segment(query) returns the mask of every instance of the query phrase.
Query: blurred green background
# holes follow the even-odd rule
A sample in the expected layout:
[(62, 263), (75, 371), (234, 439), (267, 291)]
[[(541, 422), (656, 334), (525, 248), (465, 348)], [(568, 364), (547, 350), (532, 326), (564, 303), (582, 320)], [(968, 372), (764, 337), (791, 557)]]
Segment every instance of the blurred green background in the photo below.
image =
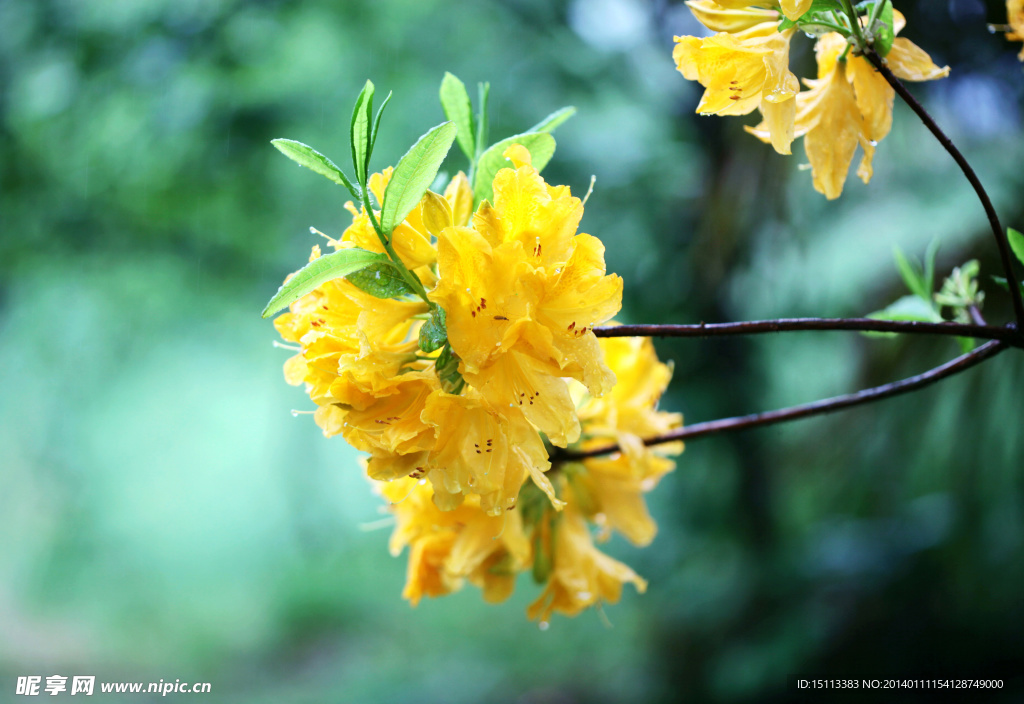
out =
[[(580, 113), (555, 134), (560, 147), (545, 176), (582, 194), (597, 175), (582, 227), (606, 242), (609, 269), (625, 277), (624, 322), (712, 322), (770, 317), (863, 315), (905, 294), (891, 261), (893, 243), (918, 256), (934, 237), (942, 242), (939, 271), (979, 257), (992, 321), (1008, 320), (1008, 305), (986, 276), (1000, 271), (981, 208), (946, 154), (902, 105), (878, 155), (870, 187), (851, 179), (841, 200), (830, 203), (812, 190), (801, 152), (784, 159), (741, 131), (756, 118), (701, 118), (693, 114), (700, 90), (673, 70), (672, 35), (700, 32), (684, 4), (659, 0), (525, 0), (455, 3), (432, 0), (0, 0), (0, 659), (0, 700), (12, 699), (17, 675), (92, 674), (100, 681), (205, 680), (217, 702), (751, 702), (795, 700), (786, 676), (1008, 677), (1024, 670), (1024, 435), (1021, 431), (1022, 356), (1014, 351), (924, 392), (824, 418), (690, 443), (677, 468), (649, 498), (661, 535), (644, 551), (615, 538), (606, 548), (651, 581), (648, 593), (605, 609), (611, 628), (594, 612), (538, 630), (523, 614), (539, 590), (524, 576), (511, 602), (489, 607), (473, 589), (411, 609), (400, 597), (406, 561), (388, 556), (379, 502), (342, 439), (325, 440), (307, 415), (310, 400), (284, 382), (273, 327), (258, 314), (283, 277), (307, 260), (311, 225), (336, 235), (349, 223), (343, 190), (282, 158), (268, 143), (281, 136), (307, 142), (345, 164), (350, 106), (366, 77), (394, 92), (372, 166), (391, 165), (417, 136), (444, 118), (435, 96), (443, 71), (492, 84), (493, 139), (519, 131), (560, 106), (576, 105)], [(872, 340), (846, 333), (802, 333), (749, 339), (659, 342), (661, 357), (675, 360), (675, 381), (663, 405), (694, 422), (807, 401), (914, 374), (959, 353), (950, 339)], [(954, 69), (951, 79), (913, 88), (972, 160), (1006, 222), (1024, 230), (1023, 74), (1013, 46), (985, 26), (1006, 19), (1002, 2), (901, 0), (909, 37)], [(812, 75), (810, 41), (793, 43), (796, 72)], [(454, 149), (448, 169), (465, 167)]]

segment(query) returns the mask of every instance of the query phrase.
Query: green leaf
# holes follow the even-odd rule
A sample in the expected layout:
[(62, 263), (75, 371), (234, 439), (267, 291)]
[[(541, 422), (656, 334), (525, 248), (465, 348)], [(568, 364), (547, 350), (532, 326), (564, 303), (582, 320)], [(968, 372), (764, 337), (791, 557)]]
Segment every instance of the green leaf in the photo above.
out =
[(1010, 246), (1018, 261), (1024, 264), (1024, 234), (1012, 228), (1008, 228), (1008, 237)]
[(893, 10), (892, 3), (888, 0), (882, 0), (883, 4), (881, 12), (871, 29), (872, 34), (874, 38), (873, 43), (873, 48), (879, 56), (884, 58), (890, 51), (893, 45), (895, 37)]
[[(916, 295), (902, 297), (884, 309), (872, 313), (866, 316), (872, 319), (898, 321), (943, 322), (942, 318), (930, 303)], [(864, 332), (863, 334), (869, 337), (889, 338), (897, 336), (897, 333), (879, 332)]]
[(270, 142), (283, 154), (294, 161), (326, 177), (333, 182), (346, 187), (355, 199), (359, 199), (359, 192), (340, 169), (328, 158), (307, 145), (293, 140), (285, 139), (275, 139)]
[[(993, 275), (990, 275), (992, 280), (1000, 287), (1005, 290), (1009, 292), (1009, 287), (1007, 283), (1007, 278)], [(1022, 295), (1024, 295), (1024, 282), (1020, 282), (1020, 287)]]
[(567, 106), (550, 114), (528, 130), (526, 130), (527, 133), (544, 132), (551, 132), (574, 115), (577, 111), (575, 107), (571, 106)]
[(925, 257), (924, 287), (927, 292), (934, 292), (935, 270), (935, 262), (940, 246), (939, 240), (933, 239), (929, 244), (926, 250)]
[(447, 342), (446, 317), (444, 309), (438, 306), (433, 308), (428, 319), (420, 329), (419, 338), (419, 346), (422, 351), (426, 353), (434, 352), (444, 346)]
[(798, 24), (794, 21), (784, 17), (780, 23), (778, 27), (778, 31), (781, 32), (790, 29)]
[(475, 142), (476, 148), (478, 153), (483, 151), (484, 147), (487, 143), (489, 130), (489, 95), (490, 85), (486, 82), (478, 83), (478, 97), (479, 111), (477, 121), (477, 133)]
[(392, 98), (392, 92), (389, 92), (385, 99), (379, 107), (373, 123), (373, 126), (370, 137), (370, 144), (369, 153), (372, 154), (378, 134), (381, 117), (385, 108)]
[(399, 161), (386, 188), (382, 205), (381, 218), (381, 227), (385, 236), (389, 236), (395, 227), (402, 222), (418, 203), (432, 182), (456, 137), (457, 127), (453, 122), (445, 122), (435, 127), (422, 136)]
[[(916, 295), (902, 297), (884, 309), (871, 313), (867, 317), (872, 319), (898, 321), (943, 322), (942, 318), (931, 304)], [(865, 335), (876, 337), (892, 337), (897, 333), (875, 332), (866, 332)]]
[(551, 135), (545, 132), (516, 135), (497, 142), (486, 150), (480, 157), (474, 179), (474, 195), (477, 203), (493, 198), (493, 179), (499, 170), (510, 166), (510, 162), (505, 158), (504, 153), (512, 144), (521, 144), (530, 152), (532, 164), (539, 173), (550, 160), (555, 150), (555, 140)]
[(346, 278), (359, 289), (377, 298), (388, 299), (403, 295), (415, 293), (396, 266), (390, 260), (376, 263), (347, 275)]
[(351, 122), (351, 129), (350, 134), (353, 163), (357, 178), (361, 186), (366, 186), (370, 146), (372, 105), (374, 92), (374, 85), (368, 79), (354, 106)]
[(899, 272), (903, 280), (911, 292), (917, 296), (927, 301), (931, 299), (931, 289), (926, 287), (925, 277), (920, 268), (917, 264), (910, 261), (898, 246), (894, 246), (893, 253)]
[(263, 310), (262, 317), (266, 318), (281, 310), (326, 282), (352, 273), (375, 263), (388, 260), (386, 255), (357, 248), (341, 250), (318, 258), (309, 263), (282, 285)]
[(476, 127), (469, 96), (464, 83), (451, 73), (446, 72), (441, 84), (439, 94), (441, 104), (446, 117), (457, 126), (457, 139), (461, 149), (471, 162), (476, 154), (475, 138)]
[(435, 362), (435, 368), (441, 383), (442, 390), (453, 395), (459, 395), (465, 386), (465, 382), (458, 369), (459, 365), (460, 359), (452, 350), (449, 344), (446, 343), (440, 353)]

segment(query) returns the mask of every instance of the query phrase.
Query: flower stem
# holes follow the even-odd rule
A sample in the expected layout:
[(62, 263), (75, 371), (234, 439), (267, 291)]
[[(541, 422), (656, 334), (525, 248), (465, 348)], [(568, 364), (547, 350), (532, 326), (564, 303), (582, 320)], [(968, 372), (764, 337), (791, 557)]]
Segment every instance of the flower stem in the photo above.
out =
[[(1004, 341), (992, 340), (970, 352), (942, 365), (916, 376), (849, 394), (809, 403), (766, 412), (722, 419), (691, 425), (656, 437), (645, 439), (643, 444), (650, 446), (682, 440), (694, 439), (716, 434), (770, 425), (824, 414), (915, 391), (975, 366), (1007, 349), (1008, 345)], [(552, 462), (574, 461), (621, 451), (618, 445), (609, 445), (584, 451), (569, 451), (559, 449), (551, 458)]]
[(1000, 222), (990, 198), (970, 164), (921, 104), (910, 93), (903, 84), (890, 70), (874, 50), (868, 47), (863, 54), (915, 113), (952, 157), (974, 189), (985, 211), (997, 242), (1004, 271), (1006, 276), (1017, 323), (1018, 329), (1024, 329), (1024, 300), (1019, 289), (1014, 284), (1017, 280), (1013, 270), (1013, 259), (1007, 235)]
[(430, 301), (422, 284), (416, 276), (408, 269), (403, 261), (398, 256), (389, 237), (385, 235), (379, 222), (376, 217), (371, 203), (369, 199), (369, 188), (364, 185), (362, 198), (363, 206), (374, 229), (383, 247), (391, 260), (406, 281), (423, 301), (430, 305)]
[(711, 324), (675, 325), (668, 324), (624, 325), (594, 328), (596, 337), (703, 337), (728, 336), (797, 331), (850, 331), (944, 335), (999, 340), (1009, 345), (1024, 348), (1024, 337), (1014, 325), (1003, 327), (981, 324), (964, 324), (951, 322), (935, 323), (912, 321), (894, 321), (865, 318), (792, 318), (782, 319)]

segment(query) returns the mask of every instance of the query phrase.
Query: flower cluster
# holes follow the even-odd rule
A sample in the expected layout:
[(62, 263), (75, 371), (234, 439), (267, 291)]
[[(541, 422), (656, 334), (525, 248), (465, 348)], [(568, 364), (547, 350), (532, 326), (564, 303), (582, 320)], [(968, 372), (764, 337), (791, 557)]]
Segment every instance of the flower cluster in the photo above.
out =
[[(865, 184), (871, 179), (874, 149), (891, 129), (894, 90), (864, 57), (850, 51), (850, 44), (844, 34), (825, 28), (850, 29), (822, 20), (806, 27), (820, 34), (815, 47), (818, 68), (817, 79), (803, 79), (808, 90), (801, 91), (795, 75), (789, 71), (789, 44), (798, 26), (794, 22), (812, 7), (809, 1), (780, 3), (734, 0), (690, 0), (688, 4), (698, 20), (716, 34), (707, 38), (675, 37), (674, 57), (679, 71), (688, 79), (698, 81), (707, 89), (696, 110), (701, 114), (744, 115), (760, 108), (762, 123), (746, 130), (773, 146), (780, 154), (790, 154), (792, 140), (803, 137), (815, 189), (831, 200), (840, 195), (858, 145), (864, 151), (857, 173)], [(885, 60), (897, 77), (912, 81), (932, 80), (948, 76), (949, 68), (936, 66), (925, 52), (903, 37), (894, 37)], [(895, 34), (905, 27), (905, 18), (897, 11), (892, 11), (891, 28), (879, 25)], [(834, 11), (828, 16), (840, 22)]]
[[(621, 306), (622, 280), (605, 272), (604, 247), (596, 237), (577, 232), (584, 205), (564, 186), (549, 186), (532, 165), (530, 151), (516, 144), (505, 152), (513, 167), (499, 170), (493, 182), (493, 204), (485, 199), (473, 212), (473, 193), (465, 176), (457, 174), (442, 194), (428, 192), (391, 235), (389, 246), (427, 294), (377, 297), (352, 277), (332, 279), (297, 300), (274, 323), (284, 339), (298, 345), (298, 353), (284, 364), (287, 382), (304, 385), (316, 405), (315, 420), (327, 436), (339, 435), (369, 455), (365, 469), (393, 505), (397, 526), (390, 545), (395, 554), (410, 545), (409, 577), (404, 596), (412, 601), (453, 591), (467, 580), (481, 587), (488, 601), (508, 597), (517, 573), (530, 568), (547, 589), (530, 615), (546, 620), (553, 610), (573, 614), (592, 603), (617, 600), (624, 582), (646, 586), (636, 573), (593, 548), (588, 522), (597, 523), (604, 535), (614, 527), (636, 543), (649, 542), (655, 530), (640, 496), (674, 465), (663, 455), (682, 446), (651, 451), (638, 440), (680, 424), (680, 417), (655, 410), (670, 370), (657, 361), (650, 343), (627, 339), (599, 342), (592, 328), (611, 319)], [(373, 226), (376, 215), (349, 203), (354, 221), (331, 246), (335, 249), (386, 250)], [(622, 451), (606, 459), (551, 466), (561, 448), (585, 449), (595, 443), (617, 442)], [(381, 203), (391, 171), (371, 176), (367, 185)], [(423, 346), (424, 333), (431, 325), (444, 344)]]

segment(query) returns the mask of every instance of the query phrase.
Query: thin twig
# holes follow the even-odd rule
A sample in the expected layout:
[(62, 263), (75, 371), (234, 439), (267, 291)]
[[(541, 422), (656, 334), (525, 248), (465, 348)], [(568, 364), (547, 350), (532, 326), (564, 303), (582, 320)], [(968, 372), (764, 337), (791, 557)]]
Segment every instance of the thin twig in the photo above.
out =
[(1013, 325), (1002, 327), (980, 324), (965, 324), (949, 322), (938, 323), (879, 320), (868, 318), (793, 318), (729, 323), (679, 325), (665, 324), (623, 325), (593, 328), (597, 337), (712, 337), (795, 331), (824, 331), (828, 330), (948, 335), (952, 336), (999, 340), (1018, 347), (1024, 347), (1024, 337)]
[[(770, 425), (832, 412), (914, 391), (970, 368), (998, 354), (1009, 347), (1005, 342), (992, 340), (972, 351), (933, 369), (916, 376), (849, 394), (791, 407), (766, 412), (699, 423), (656, 437), (645, 439), (643, 444), (650, 446), (687, 439), (693, 439), (710, 435)], [(573, 451), (557, 449), (551, 458), (552, 462), (579, 460), (619, 452), (619, 445), (610, 445), (583, 451)]]
[(1018, 280), (1014, 273), (1012, 262), (1013, 258), (1007, 235), (1000, 222), (998, 216), (988, 195), (970, 164), (924, 108), (890, 70), (874, 50), (869, 47), (862, 52), (900, 96), (911, 108), (956, 162), (974, 189), (983, 206), (998, 244), (1003, 268), (1008, 282), (1018, 327), (1024, 330), (1024, 300), (1019, 289), (1013, 284)]

